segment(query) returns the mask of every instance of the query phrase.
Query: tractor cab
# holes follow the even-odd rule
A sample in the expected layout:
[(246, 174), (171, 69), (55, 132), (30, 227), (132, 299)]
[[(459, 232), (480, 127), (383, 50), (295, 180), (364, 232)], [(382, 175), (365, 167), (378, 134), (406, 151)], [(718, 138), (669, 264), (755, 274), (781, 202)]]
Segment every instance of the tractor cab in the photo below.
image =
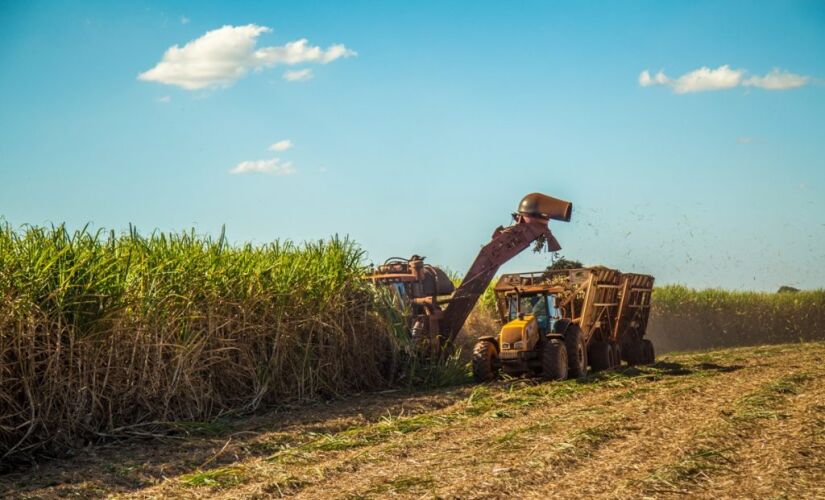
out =
[(524, 370), (528, 369), (526, 363), (535, 356), (537, 344), (551, 332), (555, 322), (560, 318), (559, 312), (555, 304), (555, 296), (546, 290), (538, 291), (522, 291), (517, 289), (506, 292), (502, 297), (506, 305), (506, 315), (504, 315), (498, 340), (499, 356), (502, 360), (525, 363)]
[(517, 293), (508, 294), (507, 298), (508, 306), (508, 314), (507, 318), (508, 322), (521, 318), (528, 315), (534, 317), (540, 334), (545, 335), (551, 331), (555, 322), (561, 317), (558, 309), (555, 304), (555, 295), (543, 293), (530, 294), (526, 295)]

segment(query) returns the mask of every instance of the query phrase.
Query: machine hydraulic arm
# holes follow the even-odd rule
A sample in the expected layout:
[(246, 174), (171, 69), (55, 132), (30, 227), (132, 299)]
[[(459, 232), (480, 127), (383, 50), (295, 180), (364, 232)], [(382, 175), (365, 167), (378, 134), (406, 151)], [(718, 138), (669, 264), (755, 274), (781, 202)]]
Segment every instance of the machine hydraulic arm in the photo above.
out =
[(550, 219), (569, 222), (572, 212), (572, 204), (568, 202), (538, 193), (532, 193), (522, 199), (518, 212), (513, 214), (515, 223), (510, 226), (497, 228), (493, 234), (490, 242), (482, 248), (463, 280), (450, 299), (441, 319), (441, 336), (446, 345), (450, 345), (455, 339), (473, 308), (501, 266), (534, 243), (546, 244), (549, 251), (558, 251), (561, 247), (550, 231), (548, 224)]

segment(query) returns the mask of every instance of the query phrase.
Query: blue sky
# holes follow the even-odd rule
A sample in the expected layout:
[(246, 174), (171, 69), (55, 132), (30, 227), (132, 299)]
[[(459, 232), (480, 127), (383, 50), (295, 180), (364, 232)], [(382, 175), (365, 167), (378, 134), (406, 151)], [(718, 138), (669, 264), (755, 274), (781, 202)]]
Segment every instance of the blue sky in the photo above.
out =
[[(418, 253), (462, 273), (497, 225), (506, 224), (522, 195), (538, 190), (574, 202), (573, 222), (553, 225), (566, 257), (655, 275), (660, 283), (770, 290), (784, 284), (808, 288), (825, 286), (825, 3), (821, 2), (475, 2), (230, 2), (0, 2), (0, 215), (13, 225), (55, 223), (123, 229), (131, 222), (144, 231), (191, 229), (216, 235), (224, 223), (233, 241), (306, 240), (347, 233), (363, 245), (373, 260)], [(524, 253), (504, 270), (529, 270), (545, 266), (549, 256)]]

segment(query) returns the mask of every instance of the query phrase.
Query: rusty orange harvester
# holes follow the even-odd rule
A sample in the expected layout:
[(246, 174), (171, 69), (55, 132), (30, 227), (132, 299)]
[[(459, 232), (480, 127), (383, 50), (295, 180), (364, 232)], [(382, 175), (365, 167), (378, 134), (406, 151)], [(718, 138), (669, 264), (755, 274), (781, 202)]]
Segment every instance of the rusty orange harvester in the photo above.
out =
[[(509, 373), (534, 373), (548, 379), (560, 379), (587, 374), (588, 367), (598, 370), (617, 366), (623, 359), (631, 363), (653, 362), (652, 343), (643, 338), (647, 322), (653, 278), (645, 275), (624, 274), (605, 268), (589, 268), (550, 273), (504, 274), (494, 286), (502, 329), (498, 336), (480, 338), (473, 351), (473, 373), (478, 381), (490, 380), (502, 371)], [(443, 359), (451, 350), (455, 339), (470, 313), (502, 265), (533, 244), (557, 252), (561, 247), (549, 228), (549, 220), (569, 222), (572, 214), (572, 203), (539, 193), (531, 193), (522, 199), (510, 226), (496, 228), (489, 242), (482, 248), (459, 286), (455, 287), (445, 272), (424, 262), (424, 257), (390, 258), (367, 277), (377, 285), (387, 287), (404, 310), (409, 332), (424, 354), (432, 360)]]

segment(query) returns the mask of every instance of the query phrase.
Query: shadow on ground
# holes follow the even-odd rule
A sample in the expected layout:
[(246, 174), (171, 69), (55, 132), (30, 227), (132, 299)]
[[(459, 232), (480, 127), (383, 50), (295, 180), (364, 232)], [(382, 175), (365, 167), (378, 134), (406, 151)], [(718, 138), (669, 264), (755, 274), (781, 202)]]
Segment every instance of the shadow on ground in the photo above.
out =
[(695, 374), (701, 372), (711, 372), (728, 373), (737, 371), (745, 367), (742, 365), (721, 365), (716, 363), (706, 362), (691, 364), (690, 365), (671, 361), (661, 361), (651, 365), (626, 366), (616, 370), (602, 372), (592, 373), (585, 378), (579, 379), (578, 383), (598, 383), (610, 378), (620, 377), (625, 378), (632, 378), (644, 376), (686, 376)]

